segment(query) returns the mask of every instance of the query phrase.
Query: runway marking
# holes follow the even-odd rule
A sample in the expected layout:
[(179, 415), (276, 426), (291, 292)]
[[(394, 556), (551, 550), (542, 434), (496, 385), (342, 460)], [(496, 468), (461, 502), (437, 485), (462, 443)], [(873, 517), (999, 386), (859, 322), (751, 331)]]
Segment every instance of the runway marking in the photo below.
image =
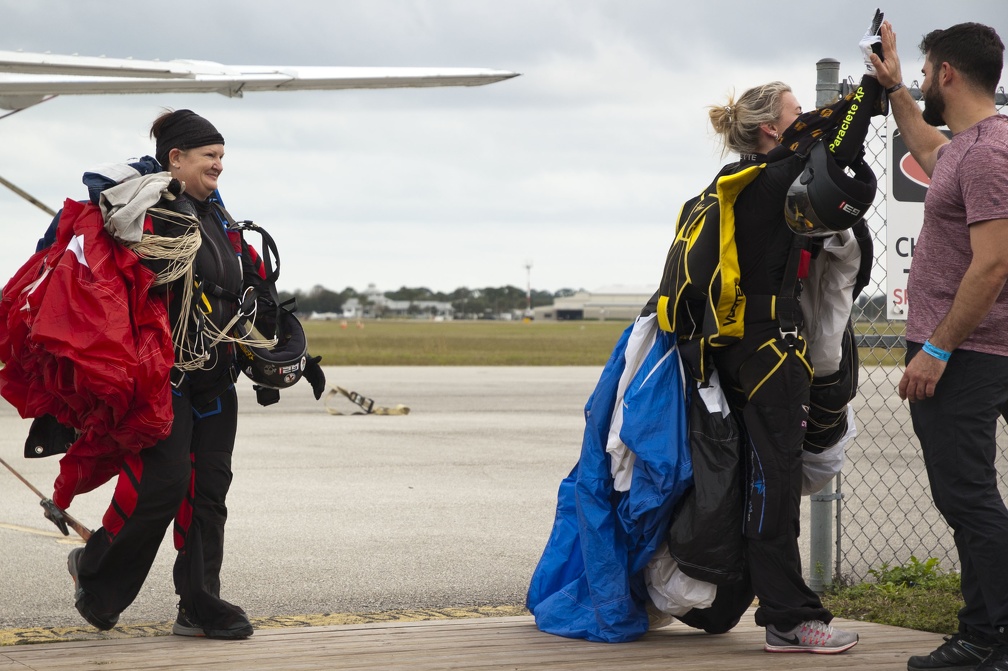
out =
[[(529, 614), (524, 606), (504, 605), (500, 606), (457, 607), (405, 610), (394, 610), (371, 613), (330, 613), (250, 618), (255, 629), (265, 629), (299, 627), (313, 627), (376, 623), (407, 622), (446, 619), (465, 619), (493, 617), (525, 616)], [(0, 630), (0, 647), (4, 646), (59, 642), (137, 638), (170, 635), (173, 622), (118, 626), (107, 632), (101, 632), (87, 625), (75, 627), (29, 628)]]
[(0, 523), (0, 528), (25, 533), (47, 537), (54, 538), (63, 543), (74, 544), (83, 544), (84, 541), (75, 536), (64, 536), (60, 533), (56, 531), (43, 530), (6, 523)]

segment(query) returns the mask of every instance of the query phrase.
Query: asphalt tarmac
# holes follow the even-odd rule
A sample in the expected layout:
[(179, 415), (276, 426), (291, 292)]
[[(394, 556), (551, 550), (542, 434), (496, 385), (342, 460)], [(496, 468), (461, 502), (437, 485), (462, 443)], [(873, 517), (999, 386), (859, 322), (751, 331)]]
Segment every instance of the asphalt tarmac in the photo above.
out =
[[(412, 412), (405, 416), (331, 415), (304, 382), (284, 392), (278, 405), (259, 407), (248, 380), (239, 381), (240, 414), (222, 581), (222, 597), (243, 607), (251, 617), (513, 604), (523, 605), (526, 587), (552, 527), (558, 485), (578, 460), (583, 428), (583, 407), (602, 370), (598, 367), (326, 367), (328, 382), (373, 398), (379, 406), (407, 405)], [(35, 494), (0, 467), (0, 629), (83, 625), (74, 607), (65, 556), (80, 541), (63, 537), (43, 516)], [(174, 550), (168, 535), (141, 593), (119, 621), (124, 625), (174, 620), (176, 599), (171, 579)], [(8, 403), (0, 403), (0, 456), (48, 495), (58, 470), (57, 458), (23, 459), (23, 444), (30, 422), (21, 419)], [(98, 527), (112, 493), (112, 483), (75, 499), (69, 511), (92, 528)], [(329, 399), (328, 407), (345, 413), (357, 408), (341, 396)]]
[[(553, 524), (558, 486), (579, 458), (584, 423), (583, 410), (602, 369), (593, 367), (327, 367), (328, 383), (359, 392), (382, 406), (407, 405), (409, 415), (331, 415), (326, 407), (346, 413), (357, 408), (341, 396), (316, 402), (306, 382), (284, 391), (278, 405), (259, 407), (248, 380), (239, 381), (240, 413), (222, 580), (222, 597), (243, 607), (251, 618), (523, 605), (527, 586)], [(66, 569), (66, 554), (81, 541), (63, 537), (43, 516), (35, 494), (0, 467), (0, 629), (86, 626), (73, 606), (72, 583)], [(168, 535), (137, 601), (120, 616), (121, 626), (174, 621), (176, 600), (170, 574), (175, 552)], [(23, 459), (23, 444), (30, 422), (0, 402), (0, 456), (48, 495), (58, 470), (57, 458)], [(75, 499), (70, 512), (92, 528), (98, 527), (113, 490), (111, 484)], [(801, 554), (808, 574), (809, 499), (803, 499)], [(866, 371), (865, 380), (891, 389), (893, 370)], [(897, 436), (884, 450), (890, 454), (908, 439)]]

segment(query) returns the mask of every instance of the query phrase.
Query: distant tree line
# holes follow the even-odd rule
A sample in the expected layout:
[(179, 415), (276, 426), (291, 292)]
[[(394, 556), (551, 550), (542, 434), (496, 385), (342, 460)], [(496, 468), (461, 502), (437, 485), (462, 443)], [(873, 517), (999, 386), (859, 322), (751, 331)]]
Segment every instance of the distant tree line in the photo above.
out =
[(278, 291), (278, 296), (282, 302), (292, 298), (296, 300), (298, 312), (304, 314), (309, 314), (313, 312), (340, 312), (347, 299), (358, 296), (357, 292), (351, 287), (347, 287), (340, 292), (335, 292), (320, 285), (316, 285), (308, 291), (296, 290), (294, 292)]
[[(424, 287), (411, 288), (403, 286), (396, 290), (383, 292), (384, 296), (392, 300), (407, 301), (433, 301), (450, 303), (458, 317), (478, 316), (524, 310), (526, 306), (526, 291), (511, 285), (503, 287), (488, 287), (477, 289), (461, 287), (449, 293), (436, 292)], [(320, 313), (340, 313), (347, 299), (356, 298), (363, 304), (367, 303), (367, 295), (349, 286), (338, 292), (317, 285), (308, 291), (279, 292), (280, 300), (296, 299), (298, 310), (301, 314)], [(856, 302), (854, 315), (864, 321), (884, 321), (886, 317), (886, 296), (881, 294), (872, 296), (861, 295)], [(577, 290), (566, 288), (554, 292), (531, 290), (531, 307), (553, 305), (555, 299), (572, 296)]]
[[(396, 290), (382, 292), (387, 299), (402, 301), (433, 301), (450, 303), (458, 316), (477, 316), (525, 310), (528, 302), (526, 290), (510, 285), (503, 287), (488, 287), (476, 289), (461, 287), (449, 293), (436, 292), (424, 287), (411, 288), (403, 286)], [(317, 285), (308, 291), (279, 292), (280, 300), (296, 299), (298, 310), (301, 314), (341, 312), (346, 301), (351, 298), (356, 298), (364, 305), (368, 299), (367, 294), (348, 287), (338, 292)], [(566, 288), (554, 292), (531, 290), (531, 307), (552, 305), (555, 298), (572, 296), (577, 290)]]

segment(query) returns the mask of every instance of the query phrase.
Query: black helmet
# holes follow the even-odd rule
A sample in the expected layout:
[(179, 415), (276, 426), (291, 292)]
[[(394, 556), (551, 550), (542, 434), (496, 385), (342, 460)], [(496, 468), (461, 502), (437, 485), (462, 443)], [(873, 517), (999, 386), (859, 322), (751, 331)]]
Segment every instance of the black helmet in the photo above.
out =
[(303, 375), (307, 361), (307, 341), (302, 325), (290, 311), (281, 308), (276, 312), (275, 327), (267, 329), (259, 329), (259, 319), (256, 320), (256, 330), (252, 331), (247, 324), (242, 330), (248, 332), (259, 332), (276, 333), (277, 344), (269, 349), (249, 345), (239, 340), (237, 344), (237, 355), (238, 363), (243, 373), (258, 385), (276, 389), (282, 389), (290, 387), (297, 383)]
[(849, 175), (837, 162), (822, 141), (813, 145), (802, 173), (791, 185), (786, 198), (785, 217), (790, 228), (797, 234), (814, 237), (824, 237), (850, 228), (863, 218), (872, 204), (877, 190), (877, 180), (871, 168), (860, 157), (852, 167), (854, 175)]

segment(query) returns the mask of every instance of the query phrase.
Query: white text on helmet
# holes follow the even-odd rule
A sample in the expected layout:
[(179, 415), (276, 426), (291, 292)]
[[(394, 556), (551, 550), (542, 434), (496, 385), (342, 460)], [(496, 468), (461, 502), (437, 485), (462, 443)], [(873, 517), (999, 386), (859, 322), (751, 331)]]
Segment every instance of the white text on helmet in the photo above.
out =
[(849, 204), (845, 201), (843, 201), (838, 208), (839, 209), (856, 217), (860, 215), (861, 210)]

